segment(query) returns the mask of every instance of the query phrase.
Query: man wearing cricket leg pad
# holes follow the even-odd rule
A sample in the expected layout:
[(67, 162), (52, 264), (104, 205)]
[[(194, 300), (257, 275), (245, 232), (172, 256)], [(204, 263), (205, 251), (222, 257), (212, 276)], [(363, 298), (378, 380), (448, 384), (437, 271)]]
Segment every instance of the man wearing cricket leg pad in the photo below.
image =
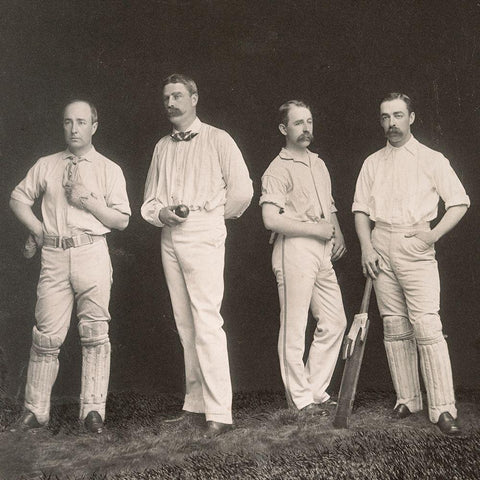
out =
[[(418, 369), (418, 359), (426, 389), (430, 421), (436, 424), (442, 432), (448, 435), (459, 435), (450, 359), (439, 316), (440, 296), (440, 284), (434, 244), (460, 221), (470, 204), (469, 198), (447, 159), (443, 155), (424, 146), (413, 137), (410, 130), (415, 118), (410, 98), (402, 93), (391, 93), (380, 103), (380, 120), (388, 141), (386, 146), (366, 159), (359, 175), (352, 210), (355, 214), (355, 223), (362, 250), (362, 266), (364, 274), (373, 278), (380, 313), (383, 319), (385, 348), (397, 399), (393, 413), (394, 418), (401, 419), (423, 408)], [(446, 213), (433, 230), (429, 223), (437, 217), (439, 198), (445, 201)]]
[[(41, 268), (37, 291), (35, 318), (25, 394), (25, 411), (12, 430), (29, 430), (47, 425), (50, 417), (50, 396), (59, 368), (58, 355), (69, 328), (73, 307), (75, 302), (82, 352), (82, 371), (79, 418), (87, 431), (100, 434), (103, 428), (110, 367), (110, 345), (108, 333), (110, 317), (109, 306), (112, 277), (112, 268), (105, 235), (113, 229), (124, 230), (129, 223), (130, 210), (123, 174), (120, 167), (96, 151), (91, 141), (98, 125), (97, 112), (93, 104), (82, 100), (73, 100), (65, 106), (63, 114), (63, 127), (68, 150), (39, 159), (12, 193), (10, 205), (14, 213), (30, 232), (30, 247), (41, 251)], [(42, 196), (42, 221), (33, 213), (32, 206)]]
[(106, 398), (108, 387), (110, 367), (110, 359), (111, 347), (108, 334), (108, 322), (81, 322), (78, 326), (82, 348), (82, 375), (80, 401), (80, 418), (85, 419), (90, 411), (97, 411), (103, 420), (105, 417)]
[[(313, 140), (313, 121), (310, 109), (305, 103), (295, 100), (287, 102), (280, 107), (279, 130), (286, 138), (286, 145), (266, 170), (262, 178), (262, 194), (260, 201), (264, 223), (267, 229), (278, 235), (273, 248), (272, 265), (277, 281), (280, 305), (280, 326), (278, 349), (282, 377), (289, 406), (302, 412), (328, 414), (324, 407), (334, 404), (327, 391), (338, 357), (346, 324), (341, 294), (332, 263), (342, 257), (346, 251), (344, 240), (336, 215), (336, 210), (331, 193), (331, 185), (328, 171), (323, 161), (307, 148)], [(309, 307), (317, 323), (306, 366), (303, 361), (305, 345), (305, 336)]]

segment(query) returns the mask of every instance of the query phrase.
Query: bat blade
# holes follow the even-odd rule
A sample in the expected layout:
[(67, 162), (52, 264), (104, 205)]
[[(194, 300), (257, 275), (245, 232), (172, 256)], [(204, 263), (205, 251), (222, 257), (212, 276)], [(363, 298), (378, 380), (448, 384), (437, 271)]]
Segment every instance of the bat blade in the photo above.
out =
[(343, 353), (344, 358), (346, 358), (335, 415), (333, 422), (334, 428), (348, 428), (355, 398), (356, 390), (367, 338), (369, 325), (369, 320), (367, 315), (369, 306), (372, 286), (372, 280), (368, 276), (365, 286), (360, 312), (356, 317), (362, 317), (362, 328), (359, 329), (355, 319), (351, 327), (354, 331), (355, 336), (354, 340), (350, 338), (351, 332), (345, 337), (345, 347)]

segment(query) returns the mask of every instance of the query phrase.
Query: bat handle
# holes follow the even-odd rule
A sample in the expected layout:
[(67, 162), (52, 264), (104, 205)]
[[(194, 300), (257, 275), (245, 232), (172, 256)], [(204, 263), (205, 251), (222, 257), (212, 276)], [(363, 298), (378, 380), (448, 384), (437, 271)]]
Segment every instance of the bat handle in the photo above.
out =
[(373, 282), (370, 276), (368, 276), (365, 284), (363, 297), (359, 313), (364, 313), (368, 312), (368, 305), (369, 307), (371, 293)]

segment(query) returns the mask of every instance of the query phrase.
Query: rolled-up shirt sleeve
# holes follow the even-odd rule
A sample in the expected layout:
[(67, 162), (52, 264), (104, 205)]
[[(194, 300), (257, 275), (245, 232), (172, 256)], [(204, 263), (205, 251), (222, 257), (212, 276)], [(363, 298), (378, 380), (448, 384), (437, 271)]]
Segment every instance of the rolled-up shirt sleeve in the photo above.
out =
[(253, 194), (253, 188), (249, 173), (242, 154), (232, 137), (226, 132), (221, 132), (218, 141), (218, 146), (219, 160), (226, 187), (226, 196), (225, 211), (224, 215), (226, 219), (238, 218), (243, 214), (250, 204)]
[(41, 157), (29, 170), (24, 178), (11, 193), (11, 198), (25, 204), (32, 206), (37, 198), (41, 195), (45, 188), (45, 171), (46, 165)]
[(283, 180), (271, 175), (265, 174), (262, 178), (262, 192), (259, 203), (261, 205), (268, 203), (276, 205), (279, 209), (285, 209), (286, 200), (287, 192), (287, 188), (286, 184)]
[(111, 178), (109, 178), (107, 195), (106, 196), (106, 202), (107, 206), (130, 216), (131, 212), (126, 187), (126, 182), (120, 166), (115, 166), (112, 173)]
[(369, 198), (370, 198), (373, 179), (371, 164), (367, 158), (363, 165), (356, 183), (356, 186), (352, 208), (352, 212), (362, 212), (370, 216)]
[(159, 219), (158, 215), (161, 209), (165, 207), (159, 200), (157, 194), (159, 186), (158, 161), (155, 149), (147, 176), (144, 194), (144, 202), (141, 208), (141, 215), (146, 221), (157, 227), (163, 227), (164, 225)]
[(446, 210), (454, 206), (464, 205), (468, 207), (470, 206), (470, 200), (463, 186), (447, 158), (441, 155), (436, 163), (435, 173), (434, 178), (437, 191), (439, 195), (445, 203)]

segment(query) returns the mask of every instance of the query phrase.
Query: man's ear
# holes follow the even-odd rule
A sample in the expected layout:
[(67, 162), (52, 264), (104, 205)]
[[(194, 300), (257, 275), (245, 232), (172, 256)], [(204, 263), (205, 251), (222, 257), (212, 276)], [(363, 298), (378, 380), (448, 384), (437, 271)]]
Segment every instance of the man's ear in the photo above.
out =
[(196, 106), (198, 102), (198, 95), (197, 93), (193, 93), (191, 96), (192, 100), (192, 106)]
[(286, 125), (282, 124), (279, 124), (278, 127), (282, 135), (286, 136), (287, 134)]
[(94, 122), (92, 125), (92, 135), (94, 135), (97, 130), (98, 126), (98, 122)]
[(415, 112), (411, 112), (410, 115), (409, 121), (409, 125), (412, 125), (414, 123), (415, 119)]

